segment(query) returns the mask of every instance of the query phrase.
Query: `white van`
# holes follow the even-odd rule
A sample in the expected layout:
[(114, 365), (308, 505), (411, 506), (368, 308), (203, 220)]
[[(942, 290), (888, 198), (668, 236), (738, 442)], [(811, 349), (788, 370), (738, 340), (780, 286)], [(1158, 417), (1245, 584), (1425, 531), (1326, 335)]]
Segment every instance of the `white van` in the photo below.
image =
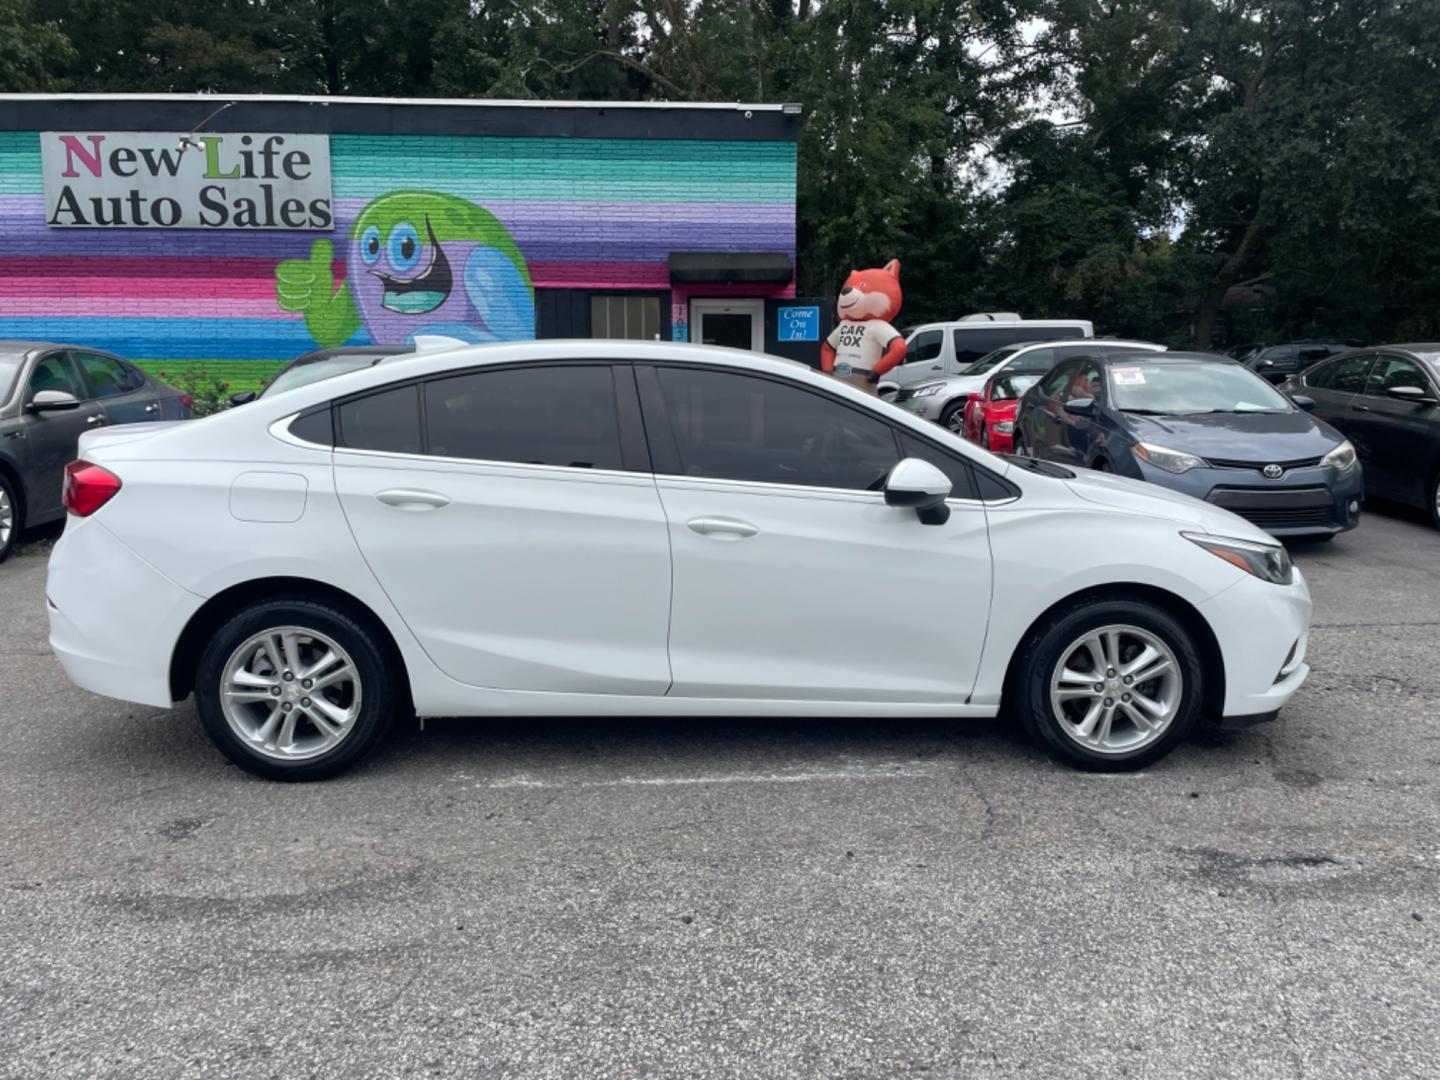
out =
[(1015, 313), (997, 312), (971, 315), (955, 321), (922, 324), (908, 331), (906, 338), (907, 350), (905, 362), (882, 376), (878, 388), (880, 393), (958, 375), (976, 360), (1001, 347), (1017, 343), (1093, 337), (1093, 323), (1087, 320), (1051, 319), (1027, 320)]

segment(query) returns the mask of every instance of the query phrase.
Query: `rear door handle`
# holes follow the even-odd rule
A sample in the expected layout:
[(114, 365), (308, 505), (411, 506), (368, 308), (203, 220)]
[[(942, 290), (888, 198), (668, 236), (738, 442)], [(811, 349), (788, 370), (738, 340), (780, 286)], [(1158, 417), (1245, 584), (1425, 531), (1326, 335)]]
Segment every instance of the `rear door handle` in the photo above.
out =
[(408, 511), (420, 511), (444, 508), (452, 501), (449, 497), (437, 492), (418, 489), (402, 489), (388, 489), (377, 493), (376, 498), (385, 505)]
[(1355, 411), (1366, 412), (1372, 411), (1370, 407), (1362, 404), (1358, 404), (1354, 406)]
[(152, 402), (144, 407), (144, 411), (147, 413), (154, 413), (160, 409), (160, 404), (157, 402)]
[(686, 522), (692, 531), (704, 536), (730, 540), (754, 537), (760, 531), (755, 525), (738, 519), (723, 517), (697, 517)]

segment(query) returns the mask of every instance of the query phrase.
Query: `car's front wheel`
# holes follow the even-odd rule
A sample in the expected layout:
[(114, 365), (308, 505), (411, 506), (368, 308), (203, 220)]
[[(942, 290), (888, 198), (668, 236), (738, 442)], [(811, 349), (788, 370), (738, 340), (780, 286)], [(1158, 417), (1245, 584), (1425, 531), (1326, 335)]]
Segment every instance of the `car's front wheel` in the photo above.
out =
[(1121, 771), (1141, 768), (1163, 757), (1185, 738), (1198, 716), (1203, 693), (1204, 667), (1190, 632), (1165, 609), (1138, 598), (1084, 601), (1060, 612), (1033, 633), (1022, 646), (1023, 667), (1015, 680), (1019, 716), (1031, 737), (1052, 755), (1073, 766), (1092, 771)]
[(0, 562), (4, 562), (17, 546), (23, 523), (18, 495), (5, 475), (0, 474)]
[(231, 761), (254, 774), (273, 780), (303, 781), (329, 778), (347, 769), (372, 750), (388, 728), (401, 696), (375, 631), (346, 608), (326, 602), (307, 600), (272, 600), (256, 603), (233, 616), (213, 637), (200, 658), (195, 683), (197, 710), (207, 734)]
[(1440, 528), (1440, 469), (1432, 478), (1430, 487), (1431, 493), (1429, 510), (1432, 522), (1436, 528)]
[(963, 397), (960, 401), (949, 403), (943, 410), (940, 417), (940, 423), (949, 430), (959, 436), (964, 437), (964, 412), (966, 401)]

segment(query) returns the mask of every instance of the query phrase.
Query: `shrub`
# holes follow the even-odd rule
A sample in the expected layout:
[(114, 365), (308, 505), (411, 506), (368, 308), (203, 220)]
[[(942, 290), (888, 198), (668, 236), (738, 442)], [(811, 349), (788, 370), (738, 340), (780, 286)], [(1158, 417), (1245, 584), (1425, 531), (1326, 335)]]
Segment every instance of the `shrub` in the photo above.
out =
[(230, 384), (211, 374), (205, 369), (184, 368), (176, 373), (159, 372), (159, 379), (192, 398), (192, 412), (197, 417), (203, 417), (229, 408)]

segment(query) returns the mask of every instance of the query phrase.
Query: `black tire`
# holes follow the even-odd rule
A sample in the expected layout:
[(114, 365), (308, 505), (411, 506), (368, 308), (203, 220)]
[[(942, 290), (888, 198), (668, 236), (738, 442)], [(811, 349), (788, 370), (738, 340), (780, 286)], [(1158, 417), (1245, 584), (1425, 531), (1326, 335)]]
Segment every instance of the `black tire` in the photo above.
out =
[[(965, 398), (948, 404), (942, 409), (939, 419), (939, 424), (963, 438), (963, 412), (966, 402)], [(956, 430), (952, 425), (958, 413), (961, 418), (961, 430)]]
[[(1143, 768), (1162, 758), (1187, 737), (1198, 717), (1204, 694), (1204, 668), (1197, 648), (1188, 630), (1167, 611), (1141, 598), (1111, 598), (1096, 600), (1082, 600), (1059, 611), (1032, 632), (1020, 646), (1020, 665), (1013, 680), (1017, 717), (1032, 740), (1059, 761), (1081, 770), (1101, 772), (1129, 771)], [(1064, 655), (1086, 632), (1115, 624), (1137, 627), (1156, 636), (1173, 652), (1182, 678), (1177, 712), (1154, 740), (1129, 752), (1103, 752), (1083, 746), (1067, 733), (1051, 705), (1050, 679)]]
[(7, 506), (11, 524), (7, 534), (0, 535), (0, 563), (4, 562), (18, 546), (20, 535), (24, 527), (23, 503), (15, 486), (4, 474), (0, 474), (0, 529), (3, 529), (3, 518)]
[(981, 434), (981, 446), (985, 449), (992, 450), (988, 425), (982, 425)]
[(1431, 478), (1428, 491), (1430, 495), (1428, 510), (1429, 516), (1433, 527), (1440, 529), (1440, 469)]
[(1023, 437), (1020, 433), (1017, 427), (1012, 437), (1012, 455), (1022, 457), (1029, 456), (1028, 451), (1025, 446)]
[[(206, 733), (224, 755), (241, 768), (265, 779), (294, 782), (321, 780), (340, 774), (367, 756), (384, 737), (407, 694), (395, 681), (394, 664), (387, 662), (387, 653), (376, 631), (347, 608), (328, 601), (275, 599), (256, 603), (233, 616), (215, 634), (201, 656), (195, 678), (196, 709)], [(326, 635), (347, 651), (357, 673), (361, 689), (359, 710), (341, 741), (323, 754), (296, 761), (284, 761), (258, 752), (235, 731), (227, 719), (220, 693), (225, 666), (237, 649), (250, 638), (271, 628), (297, 626)]]

